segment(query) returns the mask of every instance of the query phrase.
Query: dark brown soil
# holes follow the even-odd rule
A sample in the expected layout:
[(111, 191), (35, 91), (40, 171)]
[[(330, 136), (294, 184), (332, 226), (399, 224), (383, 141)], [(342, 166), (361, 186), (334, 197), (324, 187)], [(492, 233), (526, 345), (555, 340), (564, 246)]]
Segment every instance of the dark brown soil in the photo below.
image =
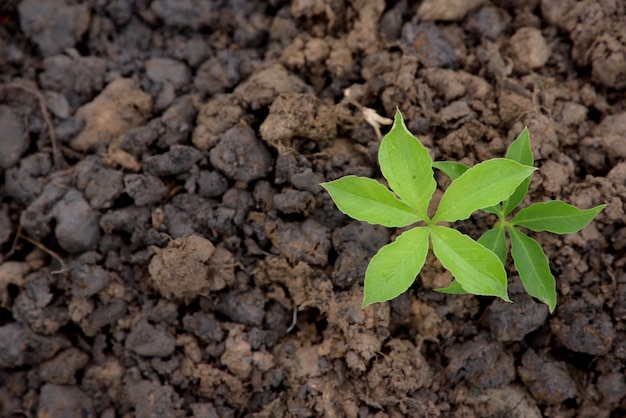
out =
[[(626, 417), (626, 221), (626, 11), (620, 0), (425, 0), (421, 2), (370, 0), (183, 0), (6, 0), (0, 6), (0, 417), (359, 417)], [(511, 304), (489, 298), (441, 295), (431, 289), (448, 283), (451, 277), (432, 259), (409, 292), (390, 302), (361, 309), (363, 275), (370, 257), (399, 233), (348, 219), (337, 210), (318, 183), (349, 174), (381, 178), (376, 161), (379, 140), (397, 106), (435, 158), (473, 163), (500, 156), (525, 125), (529, 127), (538, 168), (528, 197), (535, 201), (558, 198), (586, 209), (605, 202), (609, 206), (583, 232), (565, 236), (535, 234), (549, 255), (560, 297), (555, 313), (523, 293), (512, 269)], [(476, 215), (459, 228), (475, 237), (493, 220)]]

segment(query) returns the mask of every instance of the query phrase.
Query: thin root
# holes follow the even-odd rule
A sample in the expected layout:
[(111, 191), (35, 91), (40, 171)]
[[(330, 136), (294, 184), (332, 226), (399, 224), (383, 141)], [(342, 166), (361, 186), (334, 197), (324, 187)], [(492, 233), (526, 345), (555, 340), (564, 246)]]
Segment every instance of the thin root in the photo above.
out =
[(36, 97), (41, 112), (47, 127), (52, 147), (54, 161), (56, 167), (62, 169), (67, 168), (67, 164), (62, 155), (59, 149), (55, 130), (45, 102), (45, 97), (37, 87), (31, 82), (21, 79), (17, 79), (0, 87), (2, 89), (10, 88), (11, 87), (20, 89)]
[(47, 247), (40, 242), (33, 239), (23, 234), (21, 224), (18, 229), (11, 248), (7, 255), (8, 258), (14, 253), (17, 247), (17, 241), (21, 239), (25, 240), (49, 255), (58, 261), (61, 266), (61, 269), (51, 272), (51, 274), (60, 274), (68, 271), (68, 268), (59, 254), (52, 250)]

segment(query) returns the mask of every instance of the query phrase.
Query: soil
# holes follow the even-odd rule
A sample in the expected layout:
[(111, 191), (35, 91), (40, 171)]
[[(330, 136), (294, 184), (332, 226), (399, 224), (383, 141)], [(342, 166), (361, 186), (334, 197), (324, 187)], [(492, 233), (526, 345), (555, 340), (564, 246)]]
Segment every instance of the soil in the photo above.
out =
[[(506, 0), (340, 1), (308, 0), (108, 0), (7, 0), (0, 5), (0, 414), (5, 417), (488, 417), (626, 417), (626, 237), (626, 14), (624, 2), (612, 0)], [(554, 313), (524, 293), (511, 265), (511, 304), (489, 298), (437, 294), (432, 289), (452, 279), (432, 257), (411, 290), (392, 301), (361, 309), (363, 276), (370, 257), (400, 232), (351, 220), (339, 212), (318, 183), (351, 174), (381, 178), (376, 158), (380, 141), (396, 108), (436, 159), (474, 163), (502, 155), (523, 127), (528, 125), (539, 171), (531, 185), (529, 201), (560, 199), (585, 209), (605, 202), (609, 206), (582, 232), (570, 235), (534, 234), (548, 254), (557, 283), (559, 303)], [(476, 238), (494, 219), (478, 214), (458, 227)]]

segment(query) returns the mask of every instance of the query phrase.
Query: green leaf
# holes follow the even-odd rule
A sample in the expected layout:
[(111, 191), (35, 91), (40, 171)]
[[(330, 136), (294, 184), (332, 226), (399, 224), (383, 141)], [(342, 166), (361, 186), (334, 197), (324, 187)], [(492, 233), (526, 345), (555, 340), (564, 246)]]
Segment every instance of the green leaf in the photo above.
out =
[(410, 205), (421, 215), (422, 219), (426, 219), (428, 206), (436, 187), (436, 182), (434, 178), (432, 167), (432, 160), (427, 150), (416, 137), (411, 134), (404, 123), (401, 113), (397, 110), (395, 120), (391, 130), (382, 140), (379, 151), (379, 161), (382, 174), (387, 180), (391, 188), (402, 200)]
[(434, 290), (441, 293), (448, 294), (462, 295), (469, 294), (468, 292), (464, 290), (457, 280), (453, 280), (450, 284), (450, 285), (444, 288), (435, 288)]
[(499, 204), (498, 205), (490, 206), (485, 208), (481, 208), (482, 211), (494, 214), (499, 216), (497, 217), (501, 217), (500, 215), (502, 211)]
[(496, 205), (509, 197), (523, 180), (532, 174), (535, 169), (510, 160), (500, 158), (486, 161), (476, 165), (468, 170), (458, 178), (452, 182), (443, 195), (433, 221), (453, 221), (466, 219), (476, 210)]
[(506, 154), (506, 158), (517, 162), (524, 165), (531, 166), (534, 164), (534, 158), (530, 144), (530, 136), (529, 131), (526, 126), (520, 134), (513, 142), (509, 147)]
[(466, 171), (470, 168), (469, 167), (460, 162), (446, 161), (436, 161), (438, 162), (433, 162), (432, 166), (446, 174), (452, 180), (454, 180), (462, 175)]
[(422, 268), (425, 262), (429, 244), (428, 240), (429, 228), (425, 227), (418, 227), (403, 233), (393, 242), (382, 247), (370, 262), (366, 271), (364, 293), (363, 307), (373, 303), (386, 301), (397, 297), (409, 288)]
[[(453, 180), (457, 179), (470, 168), (464, 164), (459, 162), (445, 161), (439, 161), (437, 162), (433, 162), (433, 168), (438, 169), (443, 172), (449, 177)], [(483, 211), (497, 215), (501, 212), (497, 206), (491, 206), (486, 208), (482, 208)]]
[(506, 262), (508, 250), (506, 240), (505, 231), (503, 225), (498, 225), (492, 229), (487, 231), (479, 238), (478, 242), (488, 249), (495, 253), (503, 264)]
[(528, 191), (532, 177), (532, 175), (527, 178), (518, 186), (513, 194), (504, 202), (503, 207), (503, 212), (504, 216), (509, 214), (522, 202)]
[[(527, 126), (513, 143), (509, 146), (506, 156), (506, 158), (528, 166), (533, 166), (534, 162), (534, 158), (530, 144), (530, 136)], [(526, 195), (532, 178), (532, 174), (520, 184), (512, 195), (505, 201), (503, 206), (504, 216), (508, 215), (512, 211), (520, 204)]]
[(423, 219), (417, 212), (405, 203), (396, 198), (394, 194), (383, 185), (372, 179), (353, 176), (346, 176), (339, 179), (321, 184), (329, 193), (341, 212), (355, 219), (373, 224), (378, 224), (388, 227), (401, 227), (409, 225)]
[(432, 226), (431, 237), (434, 253), (444, 267), (450, 271), (464, 290), (472, 294), (499, 297), (506, 301), (510, 301), (507, 292), (507, 279), (506, 272), (499, 258), (492, 252), (468, 236), (463, 234), (456, 230), (441, 226)]
[(527, 293), (548, 305), (550, 312), (555, 309), (557, 297), (555, 279), (550, 270), (548, 258), (545, 254), (539, 243), (515, 228), (510, 228), (511, 244), (511, 252), (514, 263), (524, 287)]
[(522, 226), (534, 231), (546, 231), (558, 234), (565, 234), (574, 233), (582, 229), (590, 223), (607, 205), (602, 205), (586, 210), (582, 210), (572, 205), (567, 204), (559, 200), (533, 204), (521, 210), (513, 219), (510, 223), (516, 225)]

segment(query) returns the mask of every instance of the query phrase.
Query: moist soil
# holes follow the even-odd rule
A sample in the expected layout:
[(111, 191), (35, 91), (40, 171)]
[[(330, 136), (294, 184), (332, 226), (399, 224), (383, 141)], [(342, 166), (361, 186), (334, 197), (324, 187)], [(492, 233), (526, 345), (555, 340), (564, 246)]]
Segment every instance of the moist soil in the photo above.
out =
[[(612, 417), (626, 416), (626, 218), (626, 13), (623, 1), (569, 0), (425, 0), (421, 2), (370, 0), (214, 0), (90, 0), (7, 0), (0, 7), (0, 415), (6, 417)], [(380, 139), (397, 107), (436, 160), (458, 160), (470, 165), (500, 156), (525, 126), (529, 127), (538, 169), (527, 202), (560, 199), (585, 209), (606, 202), (607, 208), (583, 231), (570, 235), (534, 234), (548, 255), (557, 281), (558, 305), (555, 312), (525, 294), (509, 260), (511, 304), (485, 297), (442, 295), (432, 290), (452, 280), (432, 256), (413, 286), (397, 299), (362, 309), (363, 276), (370, 257), (401, 232), (351, 220), (338, 211), (319, 183), (351, 174), (382, 179), (376, 160)], [(476, 215), (458, 226), (475, 239), (495, 221), (490, 215)]]

